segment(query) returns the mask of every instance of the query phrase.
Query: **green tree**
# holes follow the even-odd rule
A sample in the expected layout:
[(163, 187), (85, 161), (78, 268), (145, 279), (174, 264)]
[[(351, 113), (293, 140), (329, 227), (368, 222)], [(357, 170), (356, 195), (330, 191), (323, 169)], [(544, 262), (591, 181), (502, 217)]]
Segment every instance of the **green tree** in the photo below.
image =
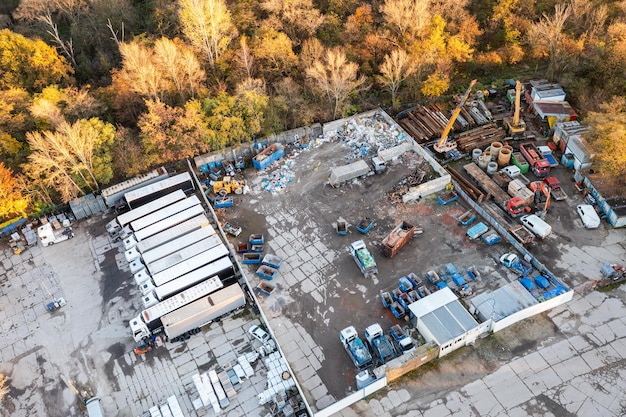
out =
[[(8, 168), (0, 161), (0, 222), (16, 216), (26, 216), (26, 211), (29, 204), (29, 199), (23, 196), (20, 190), (19, 183), (13, 175), (12, 170)], [(0, 399), (2, 395), (2, 386), (4, 381), (0, 377)]]
[(590, 112), (583, 122), (591, 127), (590, 132), (585, 137), (595, 152), (594, 165), (601, 172), (608, 176), (622, 178), (626, 177), (626, 97), (614, 97), (611, 101), (601, 105), (599, 111), (595, 112)]
[(57, 53), (55, 49), (51, 47), (41, 40), (32, 40), (4, 28), (0, 33), (0, 88), (4, 89), (15, 88), (23, 88), (30, 92), (38, 91), (50, 84), (59, 84), (68, 82), (73, 71), (64, 58)]

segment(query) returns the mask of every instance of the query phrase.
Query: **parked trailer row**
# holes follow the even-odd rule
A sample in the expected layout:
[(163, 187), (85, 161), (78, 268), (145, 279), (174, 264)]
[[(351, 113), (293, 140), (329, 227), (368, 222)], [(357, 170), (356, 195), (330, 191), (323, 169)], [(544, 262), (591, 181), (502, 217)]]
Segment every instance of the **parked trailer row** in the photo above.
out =
[(201, 253), (186, 260), (172, 267), (151, 276), (155, 286), (160, 286), (176, 278), (218, 259), (222, 257), (228, 256), (229, 252), (225, 245), (222, 244), (218, 246)]
[(200, 201), (197, 196), (194, 195), (189, 197), (168, 205), (163, 206), (156, 211), (140, 218), (130, 223), (130, 227), (133, 232), (136, 232), (156, 223), (164, 219), (172, 216), (196, 205), (200, 205)]
[(174, 253), (184, 248), (209, 237), (217, 234), (211, 225), (207, 224), (205, 226), (181, 236), (155, 248), (147, 251), (141, 255), (144, 264), (149, 264)]
[(201, 214), (183, 222), (176, 226), (161, 232), (141, 241), (136, 243), (136, 246), (140, 253), (145, 253), (182, 236), (198, 229), (210, 226), (210, 223), (205, 214)]
[(150, 263), (144, 262), (149, 273), (153, 276), (158, 273), (168, 269), (183, 262), (192, 257), (210, 250), (216, 247), (221, 246), (226, 249), (221, 240), (217, 235), (212, 235), (207, 238), (197, 242), (190, 244), (176, 252)]
[(134, 236), (137, 242), (139, 242), (147, 238), (177, 225), (198, 215), (204, 214), (204, 208), (200, 205), (196, 205), (172, 216), (168, 217), (134, 233)]
[(212, 262), (202, 267), (181, 276), (163, 285), (155, 287), (154, 294), (157, 300), (164, 300), (194, 285), (211, 276), (216, 276), (224, 282), (227, 282), (234, 277), (234, 268), (233, 264), (228, 257), (223, 257)]

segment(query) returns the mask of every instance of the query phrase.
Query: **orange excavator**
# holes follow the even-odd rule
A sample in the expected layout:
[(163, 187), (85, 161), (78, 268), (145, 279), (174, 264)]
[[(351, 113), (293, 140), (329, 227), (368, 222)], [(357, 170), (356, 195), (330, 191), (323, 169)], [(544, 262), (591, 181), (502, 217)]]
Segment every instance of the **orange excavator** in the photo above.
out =
[(518, 217), (531, 211), (531, 209), (526, 203), (522, 197), (517, 196), (512, 198), (507, 202), (506, 207), (506, 211), (513, 217)]
[(470, 94), (471, 90), (477, 81), (478, 80), (472, 80), (467, 90), (461, 98), (444, 129), (440, 138), (436, 144), (433, 147), (435, 151), (445, 155), (447, 159), (454, 159), (456, 156), (458, 160), (459, 153), (456, 149), (458, 144), (453, 140), (448, 140), (449, 134), (453, 125), (461, 111)]

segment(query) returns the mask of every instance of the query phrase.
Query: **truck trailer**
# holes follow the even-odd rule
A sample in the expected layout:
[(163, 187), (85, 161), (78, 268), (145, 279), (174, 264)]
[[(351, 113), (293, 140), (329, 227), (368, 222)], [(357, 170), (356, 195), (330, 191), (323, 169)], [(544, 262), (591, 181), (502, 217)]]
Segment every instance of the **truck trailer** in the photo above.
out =
[(141, 188), (145, 186), (168, 178), (170, 176), (164, 166), (142, 175), (130, 179), (103, 189), (102, 190), (101, 194), (107, 207), (112, 208), (118, 206), (123, 199), (125, 194), (133, 190)]
[(177, 190), (174, 192), (166, 195), (149, 203), (139, 207), (138, 208), (119, 215), (113, 220), (106, 224), (106, 231), (112, 236), (118, 235), (121, 230), (132, 222), (150, 214), (162, 208), (181, 200), (185, 199), (186, 197), (185, 193), (181, 190)]
[(229, 252), (225, 245), (222, 244), (218, 246), (201, 253), (158, 273), (152, 275), (152, 279), (155, 286), (160, 286), (200, 267), (215, 261), (223, 257), (228, 256)]
[(161, 321), (161, 317), (178, 309), (202, 297), (204, 297), (222, 288), (223, 284), (218, 277), (211, 277), (200, 283), (147, 309), (143, 310), (141, 314), (130, 321), (129, 324), (131, 331), (136, 342), (141, 342), (144, 337), (148, 337), (152, 334), (156, 334), (161, 332), (163, 326)]
[(149, 264), (163, 258), (204, 239), (216, 235), (216, 233), (212, 226), (207, 224), (206, 226), (181, 236), (169, 242), (147, 251), (141, 255), (144, 264)]
[(149, 263), (144, 260), (144, 263), (148, 272), (153, 275), (170, 268), (192, 257), (221, 245), (226, 249), (221, 240), (217, 235), (213, 235), (200, 241), (188, 244), (180, 250), (165, 257)]
[(160, 286), (155, 287), (153, 291), (157, 300), (162, 301), (188, 288), (201, 282), (208, 277), (216, 276), (224, 282), (228, 282), (235, 276), (233, 264), (228, 257), (224, 257), (170, 281)]
[(338, 167), (332, 169), (328, 178), (328, 182), (331, 186), (336, 187), (340, 186), (346, 182), (358, 177), (366, 176), (372, 169), (365, 161), (360, 160), (353, 163), (346, 165)]
[(124, 194), (124, 200), (130, 209), (135, 209), (141, 206), (177, 190), (188, 192), (194, 190), (194, 185), (190, 175), (187, 171), (183, 173), (165, 179), (128, 192)]
[(163, 326), (163, 330), (169, 341), (175, 341), (188, 338), (192, 335), (200, 332), (201, 327), (230, 313), (246, 305), (246, 298), (244, 293), (238, 284), (234, 284), (197, 300), (161, 317)]
[(174, 227), (167, 229), (148, 238), (136, 243), (136, 246), (140, 253), (145, 253), (184, 235), (201, 228), (210, 226), (210, 223), (205, 214), (202, 214), (185, 221)]
[(137, 242), (139, 242), (147, 238), (177, 225), (183, 222), (201, 214), (204, 214), (204, 208), (200, 205), (196, 205), (183, 211), (163, 219), (149, 226), (134, 233), (134, 236)]
[(190, 197), (162, 207), (156, 211), (137, 219), (130, 223), (130, 227), (133, 232), (136, 232), (143, 229), (168, 217), (172, 216), (196, 205), (200, 205), (200, 201), (197, 196), (194, 195)]

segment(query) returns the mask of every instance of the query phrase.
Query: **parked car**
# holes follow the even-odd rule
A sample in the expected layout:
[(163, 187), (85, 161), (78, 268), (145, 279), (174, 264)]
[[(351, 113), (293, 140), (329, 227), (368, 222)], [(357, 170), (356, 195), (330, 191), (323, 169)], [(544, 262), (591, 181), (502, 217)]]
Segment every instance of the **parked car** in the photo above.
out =
[(577, 206), (577, 211), (582, 221), (584, 226), (589, 229), (599, 228), (600, 224), (600, 219), (593, 206), (588, 204), (582, 204)]
[(263, 343), (267, 343), (271, 339), (268, 333), (266, 332), (258, 326), (256, 325), (252, 325), (248, 330), (248, 331), (252, 336), (258, 340)]

